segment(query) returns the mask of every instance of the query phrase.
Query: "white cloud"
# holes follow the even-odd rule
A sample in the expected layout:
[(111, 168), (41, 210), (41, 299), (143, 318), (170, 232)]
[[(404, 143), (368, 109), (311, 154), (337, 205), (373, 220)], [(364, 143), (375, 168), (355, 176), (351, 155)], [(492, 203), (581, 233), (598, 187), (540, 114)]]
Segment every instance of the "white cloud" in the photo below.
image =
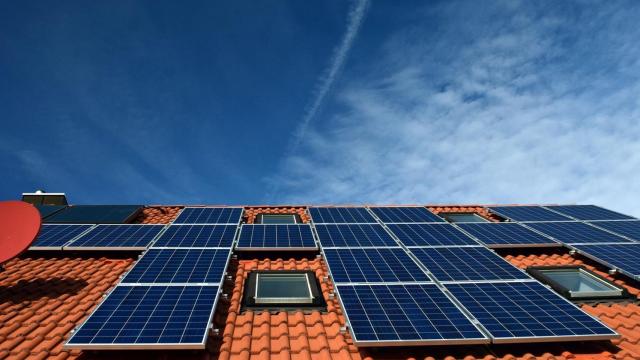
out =
[(409, 24), (390, 36), (383, 46), (378, 61), (372, 64), (369, 78), (350, 81), (335, 99), (344, 110), (333, 113), (328, 132), (310, 128), (300, 153), (288, 156), (280, 174), (269, 180), (282, 185), (281, 202), (308, 203), (594, 203), (638, 216), (640, 212), (640, 110), (640, 48), (636, 40), (640, 34), (634, 20), (640, 12), (633, 8), (615, 9), (616, 4), (605, 4), (590, 10), (536, 9), (525, 3), (518, 6), (462, 11), (459, 3), (425, 11), (425, 24), (437, 17), (442, 19), (438, 26)]

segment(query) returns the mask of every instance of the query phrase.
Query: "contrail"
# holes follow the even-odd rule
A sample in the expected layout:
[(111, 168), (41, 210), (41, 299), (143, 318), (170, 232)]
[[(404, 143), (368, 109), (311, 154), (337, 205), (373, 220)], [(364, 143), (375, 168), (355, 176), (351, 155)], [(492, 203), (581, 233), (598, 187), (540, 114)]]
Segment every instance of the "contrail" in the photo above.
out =
[(309, 124), (323, 104), (324, 100), (338, 75), (346, 59), (361, 26), (363, 22), (370, 0), (358, 0), (351, 9), (348, 18), (348, 23), (346, 31), (339, 45), (334, 49), (330, 64), (319, 81), (314, 99), (305, 110), (305, 114), (294, 135), (288, 150), (288, 154), (292, 154), (298, 147), (305, 135)]

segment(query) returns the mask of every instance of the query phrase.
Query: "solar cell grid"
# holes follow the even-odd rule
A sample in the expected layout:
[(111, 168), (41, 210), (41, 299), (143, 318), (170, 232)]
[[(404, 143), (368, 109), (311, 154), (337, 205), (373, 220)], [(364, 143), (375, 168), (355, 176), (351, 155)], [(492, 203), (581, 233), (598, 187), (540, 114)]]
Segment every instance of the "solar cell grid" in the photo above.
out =
[(568, 244), (587, 243), (616, 242), (631, 242), (629, 240), (599, 229), (582, 222), (554, 222), (550, 223), (530, 223), (526, 225), (556, 239), (557, 241)]
[(444, 220), (423, 207), (372, 207), (370, 208), (383, 223), (401, 223), (424, 222), (444, 222)]
[(607, 266), (618, 269), (622, 272), (639, 280), (640, 280), (640, 256), (640, 244), (636, 243), (629, 243), (627, 244), (609, 244), (587, 245), (574, 245), (573, 247), (588, 257), (593, 259)]
[(558, 341), (608, 339), (616, 337), (616, 333), (566, 300), (536, 281), (520, 282), (447, 284), (446, 287), (462, 304), (490, 333), (495, 343), (506, 342), (511, 342), (515, 339), (521, 341)]
[(31, 244), (31, 248), (54, 248), (59, 249), (68, 242), (92, 227), (94, 225), (63, 225), (43, 224), (39, 233), (35, 241)]
[(423, 248), (412, 248), (411, 251), (429, 270), (439, 281), (459, 281), (494, 280), (531, 279), (530, 277), (490, 250), (479, 246), (477, 247)]
[(529, 246), (560, 245), (553, 240), (528, 229), (517, 223), (460, 223), (456, 225), (470, 234), (489, 247), (508, 247)]
[(219, 283), (225, 270), (231, 249), (149, 249), (126, 275), (121, 283)]
[(268, 225), (256, 224), (249, 225), (245, 224), (242, 226), (236, 249), (289, 249), (293, 250), (298, 249), (316, 249), (317, 247), (311, 231), (311, 227), (307, 224)]
[(65, 247), (71, 249), (92, 249), (99, 248), (122, 249), (145, 249), (163, 229), (165, 225), (155, 225), (128, 224), (124, 225), (99, 225), (95, 227), (88, 232), (72, 242)]
[(560, 205), (556, 206), (545, 206), (548, 208), (579, 220), (615, 220), (634, 219), (633, 217), (615, 212), (610, 210), (593, 205)]
[(235, 224), (239, 223), (243, 209), (241, 208), (217, 207), (219, 208), (184, 208), (178, 217), (174, 222), (174, 224)]
[(330, 269), (334, 282), (339, 283), (361, 283), (384, 282), (412, 282), (431, 281), (427, 276), (402, 248), (356, 248), (324, 249), (325, 259)]
[(605, 229), (627, 237), (640, 242), (640, 221), (599, 221), (590, 223), (591, 224)]
[(70, 347), (89, 349), (100, 349), (133, 347), (142, 348), (171, 348), (177, 345), (181, 348), (204, 348), (210, 316), (214, 307), (218, 286), (117, 286), (72, 336), (66, 345)]
[(197, 247), (222, 247), (229, 248), (232, 246), (237, 226), (235, 225), (173, 225), (168, 227), (166, 231), (159, 237), (153, 245), (153, 247), (184, 247), (188, 248)]
[(387, 226), (396, 237), (406, 246), (440, 246), (463, 245), (479, 245), (476, 241), (449, 224), (388, 224)]
[(323, 223), (377, 223), (374, 217), (363, 207), (310, 207), (309, 211), (314, 223), (318, 224)]
[(569, 217), (562, 215), (539, 206), (505, 206), (503, 207), (492, 207), (489, 209), (498, 214), (506, 217), (515, 221), (563, 221), (572, 220)]
[(323, 247), (365, 247), (388, 246), (399, 246), (396, 242), (385, 230), (381, 225), (375, 224), (331, 224), (327, 225), (316, 225), (316, 228), (320, 242)]
[(435, 284), (396, 285), (345, 285), (337, 284), (339, 295), (349, 322), (354, 341), (359, 346), (383, 346), (390, 343), (411, 344), (445, 343), (449, 344), (472, 343), (488, 343), (487, 339)]

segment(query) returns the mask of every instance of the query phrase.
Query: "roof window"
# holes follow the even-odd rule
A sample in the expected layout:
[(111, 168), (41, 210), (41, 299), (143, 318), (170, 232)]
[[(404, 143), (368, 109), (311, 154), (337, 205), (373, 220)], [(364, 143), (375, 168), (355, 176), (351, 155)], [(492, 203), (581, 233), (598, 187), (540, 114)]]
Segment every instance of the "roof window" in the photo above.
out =
[(527, 272), (540, 281), (550, 286), (559, 293), (571, 300), (583, 300), (625, 298), (629, 296), (626, 290), (590, 271), (581, 266), (543, 266), (541, 267), (528, 267)]
[(259, 214), (257, 218), (257, 223), (262, 224), (294, 224), (301, 223), (299, 216), (296, 214)]
[(487, 220), (480, 216), (474, 213), (440, 213), (439, 215), (449, 222), (452, 223), (467, 223), (488, 222)]
[(255, 271), (250, 273), (246, 281), (243, 299), (243, 307), (246, 309), (303, 309), (307, 308), (312, 309), (324, 308), (326, 304), (320, 290), (319, 285), (314, 273), (311, 271)]

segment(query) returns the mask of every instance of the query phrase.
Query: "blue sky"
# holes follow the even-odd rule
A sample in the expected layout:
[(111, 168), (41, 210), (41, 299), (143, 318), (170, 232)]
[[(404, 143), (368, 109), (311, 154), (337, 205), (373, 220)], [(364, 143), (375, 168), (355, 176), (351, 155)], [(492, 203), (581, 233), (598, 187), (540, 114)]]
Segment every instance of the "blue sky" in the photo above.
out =
[(11, 199), (36, 188), (66, 192), (73, 203), (189, 203), (230, 204), (298, 203), (593, 203), (640, 216), (640, 62), (640, 4), (635, 1), (494, 1), (402, 2), (355, 0), (315, 2), (192, 1), (187, 4), (172, 1), (100, 2), (62, 1), (53, 6), (44, 2), (6, 2), (0, 6), (0, 144), (0, 198)]

